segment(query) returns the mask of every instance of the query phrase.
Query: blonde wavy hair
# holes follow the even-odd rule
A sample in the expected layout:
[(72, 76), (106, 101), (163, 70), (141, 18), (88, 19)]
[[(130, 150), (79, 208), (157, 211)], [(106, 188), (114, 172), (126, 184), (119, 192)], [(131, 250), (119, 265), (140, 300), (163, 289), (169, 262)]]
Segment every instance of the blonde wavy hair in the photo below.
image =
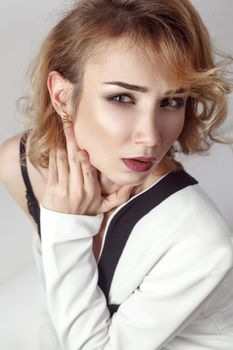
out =
[(36, 166), (48, 167), (48, 148), (57, 144), (65, 145), (62, 123), (52, 105), (47, 85), (47, 77), (51, 71), (56, 71), (73, 84), (74, 88), (72, 99), (74, 113), (77, 109), (83, 87), (83, 77), (86, 65), (92, 56), (104, 49), (106, 44), (113, 39), (125, 39), (134, 45), (141, 45), (150, 58), (154, 51), (158, 53), (163, 61), (174, 74), (174, 90), (183, 87), (187, 92), (188, 96), (186, 106), (184, 127), (175, 145), (168, 151), (167, 158), (171, 164), (182, 167), (175, 159), (175, 152), (181, 152), (185, 154), (200, 153), (208, 150), (213, 142), (229, 142), (221, 139), (217, 132), (227, 115), (227, 94), (231, 93), (233, 86), (226, 69), (233, 60), (231, 56), (218, 53), (224, 59), (218, 62), (214, 62), (214, 49), (208, 31), (199, 14), (188, 0), (87, 0), (80, 0), (49, 33), (31, 69), (31, 83), (32, 91), (29, 97), (23, 98), (25, 115), (29, 118), (29, 126), (31, 130), (30, 144), (28, 156), (32, 163)]

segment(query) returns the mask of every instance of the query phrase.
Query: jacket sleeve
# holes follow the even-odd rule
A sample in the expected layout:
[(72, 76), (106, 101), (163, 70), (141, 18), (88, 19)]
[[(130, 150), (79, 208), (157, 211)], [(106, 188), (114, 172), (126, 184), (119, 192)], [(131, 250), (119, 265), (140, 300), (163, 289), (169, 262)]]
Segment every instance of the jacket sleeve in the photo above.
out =
[(180, 332), (199, 313), (203, 303), (219, 284), (232, 266), (232, 247), (227, 239), (222, 240), (215, 245), (191, 254), (188, 246), (186, 254), (181, 253), (180, 248), (174, 249), (156, 263), (144, 278), (138, 287), (120, 306), (117, 312), (110, 316), (105, 297), (98, 285), (98, 270), (92, 249), (92, 237), (99, 231), (103, 217), (102, 213), (96, 216), (74, 215), (58, 213), (41, 207), (42, 258), (46, 284), (46, 289), (49, 312), (61, 344), (65, 350), (159, 350)]

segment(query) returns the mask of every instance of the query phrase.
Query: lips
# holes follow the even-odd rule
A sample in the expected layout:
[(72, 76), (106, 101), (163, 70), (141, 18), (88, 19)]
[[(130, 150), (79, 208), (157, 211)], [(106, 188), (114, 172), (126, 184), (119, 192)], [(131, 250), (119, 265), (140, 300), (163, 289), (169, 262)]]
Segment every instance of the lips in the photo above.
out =
[[(149, 170), (153, 165), (154, 158), (142, 157), (136, 157), (136, 158), (129, 159), (131, 158), (123, 159), (122, 159), (125, 165), (131, 170), (138, 172), (145, 172)], [(148, 160), (149, 158), (149, 162)]]
[(140, 157), (134, 157), (130, 159), (133, 159), (138, 160), (146, 162), (152, 162), (156, 160), (156, 158), (152, 157), (142, 156), (138, 156)]

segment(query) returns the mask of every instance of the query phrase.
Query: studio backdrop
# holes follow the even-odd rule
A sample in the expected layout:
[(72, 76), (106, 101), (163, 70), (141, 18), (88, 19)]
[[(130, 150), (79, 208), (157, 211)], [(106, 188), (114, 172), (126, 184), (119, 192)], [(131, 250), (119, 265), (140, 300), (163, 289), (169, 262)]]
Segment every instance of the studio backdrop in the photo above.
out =
[[(0, 348), (6, 350), (36, 350), (36, 317), (38, 285), (37, 274), (32, 253), (32, 235), (35, 234), (31, 222), (0, 184), (0, 323)], [(43, 39), (48, 30), (64, 13), (75, 1), (49, 0), (32, 1), (28, 0), (0, 0), (0, 41), (1, 45), (0, 66), (0, 86), (1, 116), (0, 143), (24, 129), (23, 120), (16, 108), (16, 99), (28, 94), (27, 70), (31, 61), (37, 53)], [(191, 159), (185, 157), (184, 162), (185, 168), (196, 178), (216, 204), (233, 230), (233, 153), (231, 147), (223, 145), (215, 145), (209, 156), (196, 156)], [(232, 22), (233, 12), (233, 0), (192, 0), (192, 3), (196, 6), (208, 28), (213, 42), (220, 50), (233, 55), (233, 26)], [(233, 96), (229, 95), (228, 121), (222, 130), (233, 137)], [(0, 168), (6, 165), (0, 163)]]

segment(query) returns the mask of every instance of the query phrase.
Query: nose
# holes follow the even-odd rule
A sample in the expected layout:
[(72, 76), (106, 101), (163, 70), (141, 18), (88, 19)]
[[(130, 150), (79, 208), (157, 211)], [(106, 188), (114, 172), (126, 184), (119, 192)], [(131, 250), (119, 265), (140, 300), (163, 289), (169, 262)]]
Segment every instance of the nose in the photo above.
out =
[(158, 118), (156, 119), (155, 115), (151, 113), (147, 115), (145, 114), (139, 117), (137, 123), (135, 124), (134, 135), (134, 142), (137, 144), (143, 144), (147, 146), (148, 147), (152, 147), (159, 146), (161, 143), (161, 126)]

